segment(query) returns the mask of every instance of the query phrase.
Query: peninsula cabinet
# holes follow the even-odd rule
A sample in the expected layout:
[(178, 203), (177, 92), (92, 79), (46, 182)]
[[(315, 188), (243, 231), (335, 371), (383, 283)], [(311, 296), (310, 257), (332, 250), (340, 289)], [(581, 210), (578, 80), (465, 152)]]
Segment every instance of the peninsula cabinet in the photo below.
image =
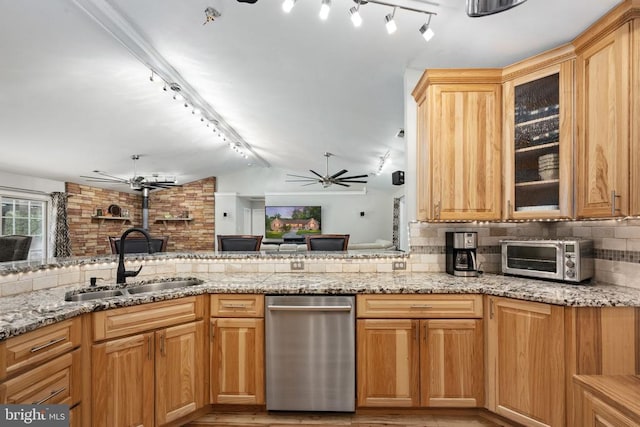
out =
[(482, 296), (476, 295), (357, 295), (357, 355), (358, 407), (482, 407), (484, 394), (483, 357)]
[(211, 386), (210, 395), (212, 404), (233, 404), (260, 405), (265, 403), (264, 365), (264, 295), (244, 295), (220, 294), (211, 296), (210, 353)]
[[(503, 89), (504, 121), (503, 127), (504, 149), (504, 173), (505, 193), (503, 210), (507, 219), (570, 218), (573, 213), (573, 122), (574, 70), (573, 49), (565, 46), (506, 68)], [(537, 64), (547, 64), (557, 61), (554, 65), (541, 67)]]
[(564, 307), (497, 297), (487, 297), (488, 308), (487, 333), (487, 408), (500, 415), (526, 426), (565, 426), (564, 327)]
[[(630, 157), (637, 161), (637, 153), (630, 151), (630, 137), (638, 138), (637, 113), (633, 109), (638, 107), (638, 64), (639, 60), (637, 46), (632, 50), (633, 33), (638, 24), (638, 20), (624, 23), (607, 34), (585, 34), (576, 41), (577, 97), (577, 216), (582, 218), (625, 216), (630, 214), (630, 191), (638, 192), (640, 182), (637, 170), (633, 172), (635, 190), (630, 187)], [(634, 209), (638, 214), (638, 201), (636, 197)], [(635, 35), (635, 45), (640, 44)], [(632, 119), (635, 132), (631, 130)], [(637, 169), (640, 164), (634, 164)]]
[(205, 394), (206, 350), (204, 321), (200, 320), (204, 311), (204, 297), (200, 296), (160, 302), (93, 313), (92, 378), (92, 426), (132, 425), (141, 426), (158, 426), (173, 422), (194, 412), (205, 405)]
[(65, 404), (70, 406), (71, 426), (82, 426), (80, 411), (82, 396), (82, 379), (81, 318), (76, 318), (57, 323), (7, 340), (0, 343), (0, 404)]
[(501, 163), (501, 69), (452, 69), (448, 70), (426, 70), (412, 94), (418, 104), (417, 178), (417, 192), (418, 220), (499, 220), (501, 215), (501, 190), (502, 186)]

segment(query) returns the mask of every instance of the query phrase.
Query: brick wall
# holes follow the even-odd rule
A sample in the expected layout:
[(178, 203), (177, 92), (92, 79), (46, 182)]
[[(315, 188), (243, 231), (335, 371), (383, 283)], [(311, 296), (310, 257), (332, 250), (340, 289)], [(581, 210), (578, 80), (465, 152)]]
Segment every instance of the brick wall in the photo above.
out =
[[(66, 183), (66, 191), (69, 195), (68, 212), (73, 256), (91, 256), (111, 253), (108, 241), (108, 236), (119, 236), (128, 228), (142, 225), (142, 195), (104, 189), (73, 183)], [(149, 198), (149, 230), (152, 235), (169, 236), (167, 251), (214, 251), (214, 196), (216, 180), (214, 176), (173, 188), (151, 191)], [(102, 208), (105, 214), (110, 204), (116, 204), (122, 209), (128, 209), (130, 216), (129, 221), (101, 220), (94, 218), (97, 208)], [(166, 214), (178, 217), (183, 211), (189, 211), (189, 215), (193, 220), (186, 222), (170, 222), (166, 225), (159, 221)]]
[[(72, 254), (76, 256), (88, 256), (111, 253), (107, 236), (120, 236), (127, 228), (141, 224), (142, 204), (142, 199), (139, 195), (104, 189), (73, 183), (65, 183), (66, 191), (69, 195), (68, 206), (68, 218), (70, 231)], [(122, 209), (128, 209), (130, 214), (130, 221), (104, 220), (92, 218), (96, 213), (96, 209), (101, 208), (105, 214), (110, 204), (116, 204)]]
[[(192, 251), (214, 251), (215, 226), (214, 215), (214, 196), (216, 180), (213, 176), (205, 179), (185, 184), (181, 186), (163, 190), (151, 191), (149, 198), (149, 228), (152, 235), (169, 236), (167, 251), (171, 252)], [(188, 211), (190, 217), (194, 219), (188, 222), (176, 221), (169, 221), (165, 224), (160, 221), (167, 214), (177, 218), (184, 211)]]

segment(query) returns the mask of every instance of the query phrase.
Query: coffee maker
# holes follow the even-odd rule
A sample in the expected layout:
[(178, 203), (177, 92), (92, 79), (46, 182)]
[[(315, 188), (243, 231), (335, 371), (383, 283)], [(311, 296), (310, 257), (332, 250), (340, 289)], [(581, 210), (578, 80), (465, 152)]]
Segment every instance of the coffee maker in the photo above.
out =
[(478, 270), (476, 254), (477, 248), (477, 232), (466, 232), (446, 232), (446, 272), (455, 276), (475, 277), (478, 276)]

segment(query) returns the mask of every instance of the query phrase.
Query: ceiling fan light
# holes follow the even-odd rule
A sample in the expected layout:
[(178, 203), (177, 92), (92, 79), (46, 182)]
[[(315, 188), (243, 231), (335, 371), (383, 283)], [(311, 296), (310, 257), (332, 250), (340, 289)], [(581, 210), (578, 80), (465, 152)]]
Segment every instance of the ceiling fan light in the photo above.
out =
[(466, 12), (469, 17), (480, 17), (502, 12), (524, 3), (527, 0), (466, 0)]
[(330, 12), (331, 6), (331, 0), (322, 0), (322, 2), (321, 7), (319, 12), (319, 16), (321, 20), (326, 20), (328, 17)]
[(282, 4), (282, 8), (285, 13), (290, 13), (294, 6), (295, 6), (296, 0), (284, 0)]

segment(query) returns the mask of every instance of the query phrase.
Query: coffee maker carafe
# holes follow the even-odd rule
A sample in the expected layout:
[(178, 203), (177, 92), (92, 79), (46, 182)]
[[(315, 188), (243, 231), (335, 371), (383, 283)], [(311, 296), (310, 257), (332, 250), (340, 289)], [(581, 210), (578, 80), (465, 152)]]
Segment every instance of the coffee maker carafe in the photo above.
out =
[(458, 276), (474, 277), (478, 276), (478, 269), (476, 256), (477, 246), (477, 232), (446, 232), (446, 272), (453, 275)]

